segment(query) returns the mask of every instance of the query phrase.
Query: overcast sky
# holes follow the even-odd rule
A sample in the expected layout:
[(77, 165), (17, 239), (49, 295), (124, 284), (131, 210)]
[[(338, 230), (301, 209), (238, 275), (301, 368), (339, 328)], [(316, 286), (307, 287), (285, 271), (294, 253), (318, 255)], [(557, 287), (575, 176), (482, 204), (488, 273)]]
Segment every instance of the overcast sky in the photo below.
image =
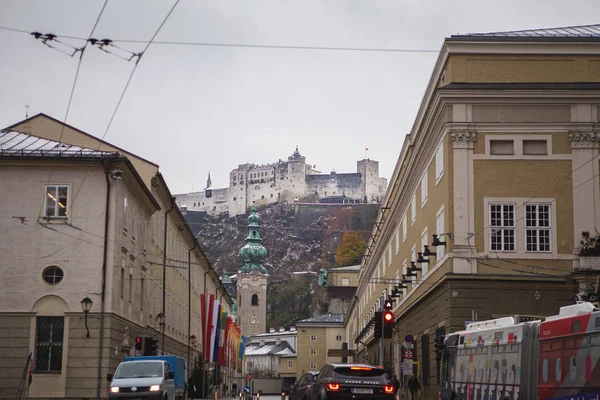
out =
[[(438, 54), (429, 52), (375, 52), (196, 46), (153, 44), (142, 58), (105, 140), (159, 164), (173, 193), (203, 190), (209, 169), (214, 187), (226, 187), (230, 170), (243, 163), (267, 164), (290, 156), (297, 144), (302, 154), (322, 172), (356, 172), (356, 161), (365, 157), (365, 147), (369, 148), (368, 157), (380, 161), (380, 175), (390, 179), (405, 135), (409, 133)], [(305, 0), (283, 1), (181, 0), (155, 40), (233, 44), (439, 50), (445, 37), (458, 33), (482, 32), (595, 24), (600, 16), (600, 0), (404, 1), (380, 0)], [(47, 47), (27, 34), (0, 29), (1, 70), (0, 79), (0, 128), (23, 120), (28, 102), (30, 115), (42, 112), (63, 121), (79, 57), (72, 58)], [(67, 123), (100, 138), (104, 133), (134, 64), (89, 46), (84, 55)], [(65, 1), (0, 0), (0, 26), (63, 36), (88, 37), (105, 0)], [(117, 46), (139, 53), (145, 43), (127, 43), (119, 40), (149, 41), (174, 2), (143, 0), (109, 0), (93, 37), (114, 39)], [(61, 39), (77, 48), (83, 45), (81, 40)]]

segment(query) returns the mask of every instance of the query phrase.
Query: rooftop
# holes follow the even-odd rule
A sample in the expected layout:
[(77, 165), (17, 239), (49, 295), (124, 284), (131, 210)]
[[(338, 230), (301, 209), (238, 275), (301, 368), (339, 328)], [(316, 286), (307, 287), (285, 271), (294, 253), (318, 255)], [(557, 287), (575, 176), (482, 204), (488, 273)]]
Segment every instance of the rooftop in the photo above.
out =
[(596, 41), (600, 40), (600, 24), (595, 24), (591, 25), (587, 25), (564, 27), (546, 28), (498, 32), (474, 33), (452, 35), (450, 39), (467, 40), (481, 39), (494, 40), (571, 40)]
[(253, 344), (245, 348), (245, 356), (275, 355), (290, 355), (294, 353), (290, 346), (286, 341), (282, 341), (281, 343), (277, 344), (274, 342), (269, 342), (262, 346)]
[(344, 318), (343, 314), (331, 314), (329, 313), (306, 319), (298, 321), (297, 324), (339, 324), (344, 322)]
[(102, 151), (84, 148), (50, 140), (27, 134), (11, 131), (0, 132), (0, 155), (7, 156), (17, 156), (58, 157), (63, 157), (74, 158), (78, 157), (85, 158), (101, 158), (108, 155), (118, 155), (118, 153)]
[(356, 265), (353, 265), (341, 267), (334, 268), (330, 270), (330, 272), (334, 272), (353, 271), (359, 271), (361, 266), (360, 264)]

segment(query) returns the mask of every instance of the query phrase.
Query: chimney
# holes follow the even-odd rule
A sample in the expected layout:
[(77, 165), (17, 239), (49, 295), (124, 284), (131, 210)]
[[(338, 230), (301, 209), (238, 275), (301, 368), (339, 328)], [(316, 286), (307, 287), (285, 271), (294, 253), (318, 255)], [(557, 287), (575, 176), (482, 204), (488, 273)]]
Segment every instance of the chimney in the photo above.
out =
[(277, 338), (276, 341), (276, 345), (280, 345), (281, 343), (281, 338)]
[(269, 333), (274, 333), (275, 331), (275, 329), (274, 328), (270, 328)]

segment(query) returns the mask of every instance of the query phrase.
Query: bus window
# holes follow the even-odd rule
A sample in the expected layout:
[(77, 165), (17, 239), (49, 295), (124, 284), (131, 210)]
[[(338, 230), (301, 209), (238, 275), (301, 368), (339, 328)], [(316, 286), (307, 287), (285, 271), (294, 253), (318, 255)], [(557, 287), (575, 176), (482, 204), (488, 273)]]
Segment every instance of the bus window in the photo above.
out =
[(562, 375), (561, 358), (562, 357), (558, 357), (556, 360), (556, 366), (555, 371), (556, 377), (555, 375), (556, 381), (557, 382), (561, 382)]
[(571, 332), (572, 333), (576, 333), (580, 332), (581, 326), (581, 321), (579, 320), (574, 320), (576, 321), (572, 321)]
[(547, 382), (548, 378), (548, 359), (544, 359), (543, 361), (542, 368), (542, 380), (543, 382)]
[(595, 335), (590, 337), (590, 346), (600, 346), (600, 335)]
[(572, 356), (570, 357), (569, 368), (569, 378), (571, 382), (574, 382), (575, 381), (576, 373), (576, 360), (574, 356)]

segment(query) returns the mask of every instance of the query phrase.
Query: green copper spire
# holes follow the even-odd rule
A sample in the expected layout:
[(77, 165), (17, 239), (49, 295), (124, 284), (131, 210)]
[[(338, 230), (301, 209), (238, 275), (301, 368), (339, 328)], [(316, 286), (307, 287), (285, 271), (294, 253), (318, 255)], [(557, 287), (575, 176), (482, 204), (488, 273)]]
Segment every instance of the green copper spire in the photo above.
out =
[(252, 206), (250, 215), (248, 219), (247, 236), (245, 240), (246, 244), (239, 250), (239, 255), (242, 260), (242, 267), (239, 273), (250, 273), (254, 271), (257, 271), (262, 274), (268, 274), (267, 269), (261, 264), (267, 254), (267, 250), (261, 244), (262, 239), (259, 234), (260, 222), (260, 218), (256, 213), (256, 208)]

